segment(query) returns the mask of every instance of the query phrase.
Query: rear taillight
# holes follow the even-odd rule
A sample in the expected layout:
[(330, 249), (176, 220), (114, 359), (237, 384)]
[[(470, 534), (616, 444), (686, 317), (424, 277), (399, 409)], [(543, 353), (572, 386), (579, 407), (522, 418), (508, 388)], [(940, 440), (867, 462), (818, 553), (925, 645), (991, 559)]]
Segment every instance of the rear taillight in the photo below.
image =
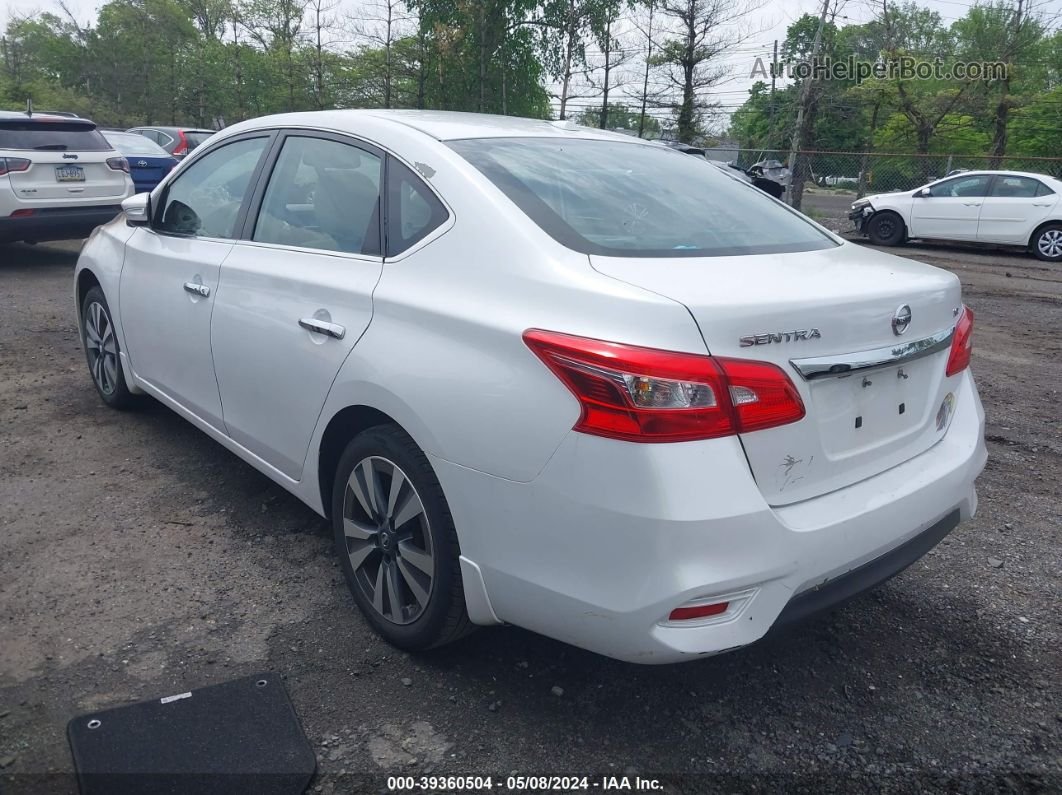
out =
[(31, 165), (31, 160), (22, 158), (10, 158), (0, 157), (0, 176), (4, 176), (10, 173), (21, 172), (27, 171)]
[(174, 156), (179, 157), (183, 156), (188, 153), (189, 149), (187, 138), (182, 130), (177, 130), (177, 136), (178, 142), (172, 153)]
[(806, 414), (798, 392), (784, 370), (769, 363), (658, 350), (533, 329), (523, 333), (524, 342), (572, 392), (581, 404), (582, 414), (574, 429), (585, 433), (635, 442), (673, 442), (709, 439), (782, 425), (799, 420)]
[(955, 328), (946, 369), (946, 376), (952, 376), (967, 368), (970, 363), (973, 341), (972, 337), (974, 316), (972, 311), (964, 305), (958, 321)]
[(119, 171), (123, 171), (126, 173), (130, 173), (130, 166), (128, 160), (124, 157), (113, 157), (107, 158), (106, 162), (107, 166), (113, 170)]

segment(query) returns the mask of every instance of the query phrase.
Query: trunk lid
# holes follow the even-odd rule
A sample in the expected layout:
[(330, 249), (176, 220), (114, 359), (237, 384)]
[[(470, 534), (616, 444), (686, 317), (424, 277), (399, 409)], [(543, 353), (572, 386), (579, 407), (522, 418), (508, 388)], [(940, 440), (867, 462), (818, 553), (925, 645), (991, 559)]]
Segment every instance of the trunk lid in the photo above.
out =
[[(805, 402), (806, 418), (788, 425), (742, 434), (741, 439), (756, 482), (770, 505), (790, 504), (850, 485), (914, 457), (939, 441), (947, 426), (938, 428), (938, 413), (951, 387), (945, 373), (948, 352), (947, 337), (956, 322), (961, 302), (959, 281), (952, 273), (847, 243), (831, 249), (787, 254), (693, 258), (615, 258), (590, 255), (591, 265), (600, 272), (684, 303), (698, 324), (712, 355), (773, 362), (789, 374)], [(923, 356), (849, 375), (801, 375), (801, 366), (807, 373), (874, 359), (878, 361), (915, 350)], [(910, 322), (902, 334), (893, 333), (893, 317), (903, 304), (910, 308)]]

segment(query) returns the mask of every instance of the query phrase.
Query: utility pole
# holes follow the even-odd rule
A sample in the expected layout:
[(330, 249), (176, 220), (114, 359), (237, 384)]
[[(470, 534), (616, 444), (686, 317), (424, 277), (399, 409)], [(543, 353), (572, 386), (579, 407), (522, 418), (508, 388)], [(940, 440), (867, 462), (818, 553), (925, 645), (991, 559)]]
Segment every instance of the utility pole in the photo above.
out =
[(652, 29), (654, 9), (655, 2), (650, 0), (649, 5), (649, 12), (647, 36), (647, 51), (645, 65), (641, 111), (639, 120), (638, 137), (640, 138), (644, 137), (645, 122), (647, 107), (647, 102), (648, 82), (650, 70), (650, 62), (652, 54)]
[(773, 46), (773, 55), (771, 65), (771, 82), (769, 123), (768, 132), (768, 147), (774, 142), (776, 104), (776, 84), (778, 57), (778, 50), (779, 42), (775, 38)]
[(804, 119), (811, 96), (811, 88), (814, 81), (814, 72), (820, 52), (824, 28), (830, 5), (830, 0), (823, 0), (823, 3), (815, 36), (813, 41), (811, 57), (811, 74), (806, 78), (801, 88), (801, 94), (795, 126), (787, 164), (789, 173), (786, 195), (786, 202), (792, 206), (794, 201), (793, 188), (796, 162), (799, 151), (803, 144), (803, 129)]

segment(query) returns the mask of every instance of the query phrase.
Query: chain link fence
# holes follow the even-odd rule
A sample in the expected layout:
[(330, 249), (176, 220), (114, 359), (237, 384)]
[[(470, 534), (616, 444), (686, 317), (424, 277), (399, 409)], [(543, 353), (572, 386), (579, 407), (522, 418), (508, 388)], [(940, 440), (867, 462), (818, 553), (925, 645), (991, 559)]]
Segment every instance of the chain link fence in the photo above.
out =
[[(958, 171), (986, 169), (1024, 171), (1062, 178), (1062, 158), (1014, 157), (994, 157), (951, 154), (933, 154), (929, 155), (805, 150), (798, 154), (790, 193), (792, 206), (799, 208), (806, 186), (856, 198), (869, 194), (909, 190)], [(718, 147), (706, 150), (706, 157), (762, 172), (768, 177), (788, 184), (790, 176), (786, 166), (789, 155), (788, 150), (759, 150)]]

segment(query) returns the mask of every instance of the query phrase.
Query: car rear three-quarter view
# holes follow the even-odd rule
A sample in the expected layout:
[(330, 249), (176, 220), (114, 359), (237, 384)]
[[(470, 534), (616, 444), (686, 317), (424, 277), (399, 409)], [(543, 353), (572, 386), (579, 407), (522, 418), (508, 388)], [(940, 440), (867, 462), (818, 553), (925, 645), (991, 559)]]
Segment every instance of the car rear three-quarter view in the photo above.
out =
[(82, 253), (77, 278), (81, 322), (97, 387), (112, 406), (147, 391), (333, 521), (338, 554), (356, 603), (376, 630), (399, 647), (422, 650), (455, 639), (474, 625), (509, 623), (623, 660), (668, 663), (730, 650), (872, 587), (914, 562), (977, 508), (974, 480), (984, 466), (983, 413), (969, 368), (974, 320), (951, 273), (847, 243), (754, 188), (674, 149), (560, 123), (438, 112), (342, 111), (276, 116), (236, 125), (211, 138), (152, 194), (129, 200), (129, 218), (100, 229)]

